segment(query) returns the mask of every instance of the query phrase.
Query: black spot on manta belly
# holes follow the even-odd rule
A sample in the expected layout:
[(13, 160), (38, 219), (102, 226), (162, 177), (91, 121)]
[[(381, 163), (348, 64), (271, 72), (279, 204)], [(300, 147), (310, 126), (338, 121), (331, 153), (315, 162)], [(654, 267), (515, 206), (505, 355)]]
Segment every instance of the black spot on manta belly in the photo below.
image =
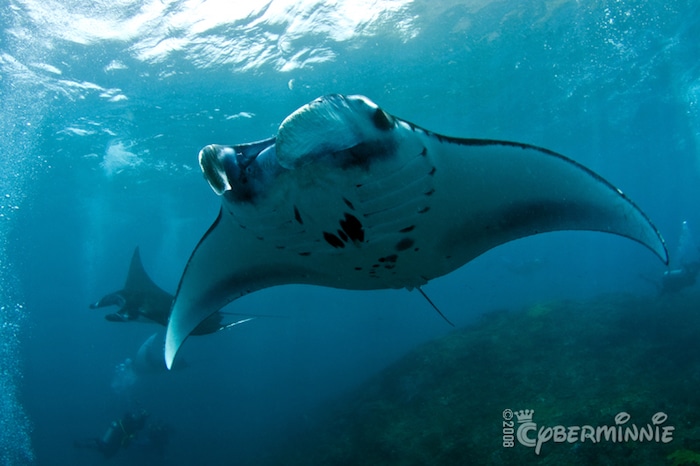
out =
[(396, 243), (395, 248), (398, 251), (403, 251), (410, 248), (415, 242), (412, 238), (406, 237), (405, 237)]
[(364, 242), (365, 236), (363, 225), (353, 214), (345, 213), (343, 219), (339, 221), (340, 229), (336, 230), (337, 233), (323, 232), (323, 236), (326, 242), (335, 248), (344, 248), (346, 243), (351, 241), (356, 244), (359, 243)]
[(335, 235), (331, 233), (327, 232), (324, 232), (323, 235), (324, 238), (328, 244), (335, 248), (343, 248), (345, 247), (345, 243), (339, 238)]
[(399, 255), (393, 254), (383, 257), (381, 257), (377, 260), (381, 263), (385, 263), (386, 262), (391, 263), (395, 263), (397, 260)]
[(340, 225), (342, 229), (347, 235), (351, 240), (359, 242), (364, 242), (364, 229), (362, 223), (353, 214), (345, 213), (344, 219), (340, 221)]

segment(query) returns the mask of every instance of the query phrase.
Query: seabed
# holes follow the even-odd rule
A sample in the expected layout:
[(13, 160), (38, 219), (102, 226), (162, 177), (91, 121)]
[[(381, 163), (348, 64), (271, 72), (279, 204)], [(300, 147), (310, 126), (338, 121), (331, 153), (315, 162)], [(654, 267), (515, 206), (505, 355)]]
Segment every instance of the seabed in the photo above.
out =
[[(495, 311), (484, 315), (478, 322), (416, 349), (345, 397), (324, 408), (311, 429), (297, 435), (270, 463), (355, 465), (360, 464), (409, 465), (493, 464), (610, 465), (687, 465), (700, 463), (700, 292), (685, 292), (666, 296), (607, 295), (584, 301), (541, 302), (517, 311)], [(559, 426), (616, 426), (616, 416), (626, 412), (629, 418), (621, 427), (656, 430), (652, 418), (659, 412), (667, 416), (657, 431), (666, 426), (666, 444), (658, 436), (653, 439), (581, 440), (574, 435), (569, 440), (542, 442), (539, 452), (514, 440), (511, 447), (504, 446), (504, 410), (532, 410), (536, 429)], [(532, 430), (527, 436), (536, 440), (538, 430)], [(515, 416), (512, 422), (515, 432), (520, 424)]]

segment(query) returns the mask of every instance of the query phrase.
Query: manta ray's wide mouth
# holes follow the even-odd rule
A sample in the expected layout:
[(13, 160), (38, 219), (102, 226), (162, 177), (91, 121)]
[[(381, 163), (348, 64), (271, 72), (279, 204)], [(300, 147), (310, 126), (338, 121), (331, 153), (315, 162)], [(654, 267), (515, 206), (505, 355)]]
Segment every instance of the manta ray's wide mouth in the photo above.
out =
[(277, 160), (275, 153), (275, 137), (256, 142), (231, 146), (214, 144), (204, 147), (199, 154), (199, 163), (205, 178), (217, 195), (229, 195), (239, 201), (252, 201), (257, 197), (265, 192), (270, 183), (274, 182), (275, 177), (283, 170)]

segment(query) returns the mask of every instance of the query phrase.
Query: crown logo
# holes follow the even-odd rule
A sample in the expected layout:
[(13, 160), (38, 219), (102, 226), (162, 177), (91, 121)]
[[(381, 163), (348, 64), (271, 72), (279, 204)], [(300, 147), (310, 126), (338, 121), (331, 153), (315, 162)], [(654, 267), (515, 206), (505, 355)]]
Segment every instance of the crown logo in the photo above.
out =
[(518, 423), (531, 422), (534, 414), (534, 410), (526, 409), (524, 410), (520, 410), (515, 412), (515, 414), (517, 418)]

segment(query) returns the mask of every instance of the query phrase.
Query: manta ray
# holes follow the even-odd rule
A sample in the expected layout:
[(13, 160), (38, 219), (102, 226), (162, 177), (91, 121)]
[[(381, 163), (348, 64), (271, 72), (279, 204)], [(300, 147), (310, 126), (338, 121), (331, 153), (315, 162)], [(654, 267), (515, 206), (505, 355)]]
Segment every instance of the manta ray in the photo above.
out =
[[(139, 248), (136, 247), (133, 253), (126, 282), (123, 289), (106, 295), (96, 302), (89, 305), (92, 310), (115, 305), (119, 307), (119, 311), (105, 316), (108, 321), (119, 322), (139, 321), (152, 322), (167, 326), (174, 297), (154, 283), (145, 270), (141, 260)], [(213, 333), (248, 321), (253, 318), (242, 319), (234, 322), (224, 323), (222, 313), (214, 312), (198, 324), (192, 331), (192, 335), (201, 335)]]
[(662, 237), (650, 220), (626, 195), (593, 171), (554, 151), (524, 143), (486, 139), (457, 138), (441, 135), (389, 114), (364, 96), (327, 95), (308, 103), (283, 120), (275, 137), (256, 142), (234, 145), (208, 145), (199, 152), (199, 164), (208, 183), (221, 200), (221, 211), (192, 253), (181, 278), (168, 323), (165, 352), (166, 365), (170, 368), (181, 345), (197, 326), (232, 301), (263, 288), (285, 284), (308, 284), (355, 290), (417, 288), (460, 267), (490, 249), (516, 239), (557, 230), (589, 230), (616, 234), (640, 242), (668, 264), (668, 254)]

